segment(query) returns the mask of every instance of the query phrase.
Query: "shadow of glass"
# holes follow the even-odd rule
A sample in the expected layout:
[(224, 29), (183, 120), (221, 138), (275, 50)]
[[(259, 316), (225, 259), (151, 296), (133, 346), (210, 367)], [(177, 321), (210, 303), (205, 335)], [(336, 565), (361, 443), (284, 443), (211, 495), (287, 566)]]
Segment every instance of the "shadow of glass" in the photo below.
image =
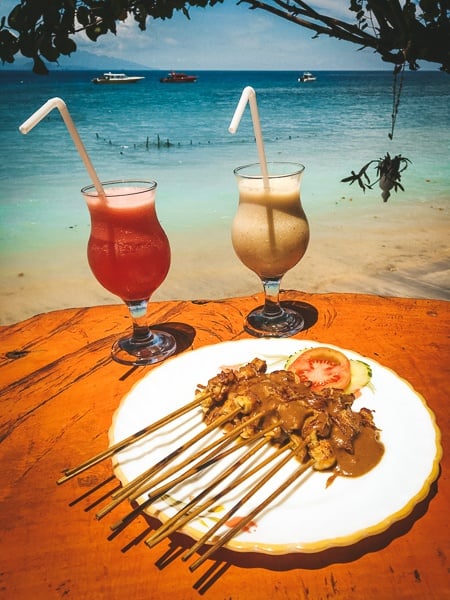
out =
[(195, 338), (196, 332), (195, 328), (187, 324), (178, 322), (168, 322), (166, 323), (158, 323), (156, 326), (152, 327), (152, 330), (164, 331), (173, 335), (176, 341), (176, 350), (175, 355), (182, 353), (192, 345)]
[(317, 322), (318, 318), (318, 311), (315, 307), (308, 303), (300, 301), (296, 301), (284, 300), (286, 301), (281, 301), (281, 305), (296, 311), (302, 315), (305, 322), (304, 326), (302, 331), (308, 330)]
[[(150, 328), (154, 331), (160, 331), (167, 332), (173, 335), (176, 341), (176, 352), (171, 356), (175, 356), (183, 352), (192, 345), (196, 334), (195, 328), (183, 323), (175, 322), (169, 322), (167, 323), (160, 323)], [(143, 366), (133, 366), (128, 368), (126, 372), (121, 375), (119, 379), (122, 381), (126, 380), (129, 376)], [(156, 365), (162, 363), (157, 363)]]

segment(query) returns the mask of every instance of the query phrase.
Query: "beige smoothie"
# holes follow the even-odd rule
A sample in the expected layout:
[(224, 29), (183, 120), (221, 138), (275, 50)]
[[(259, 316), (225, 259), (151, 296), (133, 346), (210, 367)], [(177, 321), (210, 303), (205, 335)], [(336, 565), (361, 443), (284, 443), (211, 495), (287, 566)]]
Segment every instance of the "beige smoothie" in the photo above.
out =
[(270, 180), (269, 189), (265, 189), (263, 179), (242, 178), (238, 181), (239, 191), (239, 206), (232, 225), (232, 244), (237, 255), (244, 264), (262, 278), (273, 278), (281, 276), (297, 264), (306, 251), (309, 240), (309, 226), (300, 201), (299, 183), (298, 176), (288, 176)]

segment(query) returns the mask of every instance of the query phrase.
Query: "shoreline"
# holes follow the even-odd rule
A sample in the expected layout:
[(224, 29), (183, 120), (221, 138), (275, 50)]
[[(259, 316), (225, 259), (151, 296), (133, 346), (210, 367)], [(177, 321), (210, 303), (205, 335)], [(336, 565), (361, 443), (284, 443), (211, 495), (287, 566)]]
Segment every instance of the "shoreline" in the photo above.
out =
[[(318, 214), (305, 207), (310, 222), (311, 238), (307, 252), (298, 265), (284, 276), (282, 289), (296, 289), (314, 293), (349, 292), (390, 296), (450, 300), (450, 199), (435, 199), (427, 201), (396, 201), (395, 196), (386, 203), (376, 200), (369, 204), (353, 202), (348, 197), (322, 208)], [(14, 324), (39, 313), (66, 308), (121, 303), (120, 299), (110, 294), (100, 286), (91, 273), (86, 258), (86, 242), (88, 235), (87, 231), (65, 236), (64, 247), (42, 247), (22, 253), (2, 253), (0, 275), (3, 282), (0, 291), (0, 325)], [(244, 267), (234, 254), (230, 239), (230, 223), (222, 223), (205, 231), (168, 231), (172, 248), (172, 264), (168, 276), (151, 300), (172, 300), (215, 299), (255, 294), (263, 289), (257, 276)]]

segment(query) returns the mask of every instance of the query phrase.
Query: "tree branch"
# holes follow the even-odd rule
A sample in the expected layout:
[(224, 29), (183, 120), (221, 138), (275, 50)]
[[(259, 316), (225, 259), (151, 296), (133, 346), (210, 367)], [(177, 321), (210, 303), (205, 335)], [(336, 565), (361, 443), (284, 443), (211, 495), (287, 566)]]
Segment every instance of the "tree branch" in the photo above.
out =
[[(417, 69), (417, 60), (421, 59), (441, 63), (442, 70), (450, 72), (450, 28), (448, 0), (428, 0), (429, 14), (421, 13), (422, 23), (416, 15), (417, 7), (411, 0), (405, 0), (403, 8), (399, 0), (351, 0), (350, 11), (356, 12), (357, 25), (319, 13), (303, 0), (239, 0), (239, 4), (249, 4), (251, 9), (260, 9), (313, 31), (318, 35), (325, 35), (374, 49), (386, 61), (398, 65), (408, 63), (411, 69)], [(372, 23), (373, 35), (364, 30), (368, 19)], [(437, 12), (440, 18), (434, 18)]]
[[(373, 49), (385, 61), (398, 65), (408, 64), (413, 69), (417, 68), (417, 59), (439, 63), (443, 71), (450, 72), (450, 5), (448, 0), (349, 0), (349, 10), (355, 22), (349, 22), (320, 13), (303, 0), (239, 0), (238, 4), (248, 4), (250, 9), (262, 10), (314, 32), (315, 36), (325, 35)], [(140, 30), (146, 30), (147, 19), (170, 19), (179, 10), (189, 19), (189, 7), (211, 7), (225, 0), (19, 0), (8, 16), (0, 18), (0, 61), (12, 63), (17, 53), (34, 59), (34, 71), (38, 73), (49, 73), (43, 61), (57, 62), (60, 55), (66, 55), (76, 51), (76, 44), (70, 36), (83, 29), (91, 41), (95, 42), (100, 36), (116, 32), (116, 23), (132, 15)], [(371, 32), (366, 31), (369, 23)]]

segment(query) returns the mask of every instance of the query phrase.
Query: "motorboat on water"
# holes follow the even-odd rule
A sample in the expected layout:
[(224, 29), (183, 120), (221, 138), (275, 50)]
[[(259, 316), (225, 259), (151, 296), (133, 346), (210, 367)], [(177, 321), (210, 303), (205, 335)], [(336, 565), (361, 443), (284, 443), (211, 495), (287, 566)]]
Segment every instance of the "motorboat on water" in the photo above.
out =
[(160, 83), (194, 83), (199, 78), (194, 75), (189, 75), (184, 73), (174, 72), (170, 72), (167, 76), (160, 79)]
[(129, 76), (123, 73), (113, 73), (109, 72), (93, 79), (92, 82), (96, 84), (120, 84), (135, 83), (146, 78), (142, 76)]
[(301, 82), (311, 82), (316, 81), (317, 78), (312, 73), (308, 72), (304, 72), (302, 76), (298, 78), (298, 81)]

